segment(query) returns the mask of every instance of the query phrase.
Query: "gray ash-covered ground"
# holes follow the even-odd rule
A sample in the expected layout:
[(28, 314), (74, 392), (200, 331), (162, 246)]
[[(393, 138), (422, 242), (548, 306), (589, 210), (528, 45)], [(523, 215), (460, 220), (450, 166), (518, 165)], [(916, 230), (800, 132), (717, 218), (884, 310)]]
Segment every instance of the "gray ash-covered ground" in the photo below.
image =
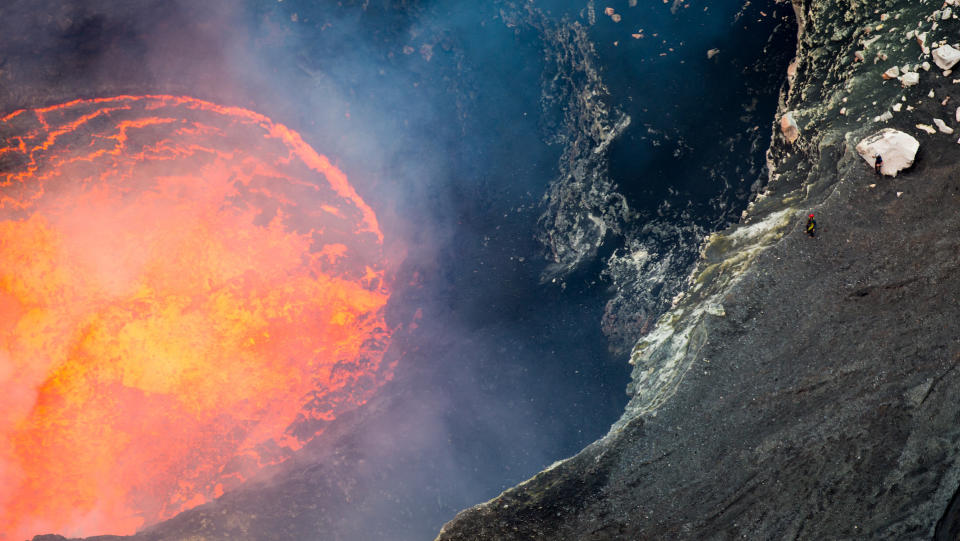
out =
[[(937, 117), (956, 130), (955, 108), (960, 89), (949, 71), (922, 68), (931, 57), (912, 36), (927, 32), (927, 45), (942, 40), (953, 45), (959, 22), (937, 2), (885, 2), (880, 5), (827, 1), (795, 0), (801, 26), (795, 79), (783, 94), (778, 115), (794, 112), (801, 136), (793, 145), (777, 134), (770, 151), (771, 180), (747, 211), (743, 224), (711, 238), (688, 294), (634, 350), (634, 395), (625, 415), (608, 435), (580, 453), (488, 503), (466, 511), (446, 526), (439, 539), (850, 539), (957, 539), (960, 431), (957, 427), (960, 352), (957, 274), (960, 228), (957, 135), (923, 129)], [(895, 178), (879, 177), (853, 149), (857, 142), (885, 126), (912, 133), (921, 143), (915, 166)], [(921, 74), (918, 86), (908, 86), (880, 75), (894, 65)], [(802, 232), (807, 212), (816, 213), (820, 233), (813, 239)]]

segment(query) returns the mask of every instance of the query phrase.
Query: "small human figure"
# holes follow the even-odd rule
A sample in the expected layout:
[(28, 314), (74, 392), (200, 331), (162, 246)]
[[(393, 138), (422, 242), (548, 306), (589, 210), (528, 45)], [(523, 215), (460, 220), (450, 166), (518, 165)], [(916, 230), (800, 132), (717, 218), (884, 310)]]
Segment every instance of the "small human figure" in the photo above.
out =
[(881, 155), (877, 154), (875, 160), (875, 170), (877, 174), (881, 174), (881, 170), (883, 162)]
[(814, 214), (810, 213), (808, 219), (806, 226), (806, 232), (810, 237), (814, 237), (816, 232), (816, 222), (814, 218)]

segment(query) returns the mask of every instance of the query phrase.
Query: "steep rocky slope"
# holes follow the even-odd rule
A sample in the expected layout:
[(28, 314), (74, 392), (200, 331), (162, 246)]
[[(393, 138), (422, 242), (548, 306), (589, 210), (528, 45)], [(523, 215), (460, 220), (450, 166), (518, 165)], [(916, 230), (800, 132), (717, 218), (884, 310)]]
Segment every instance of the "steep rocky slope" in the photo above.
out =
[[(737, 226), (709, 239), (687, 294), (633, 352), (634, 378), (628, 410), (603, 439), (491, 501), (461, 513), (443, 529), (438, 539), (689, 539), (956, 538), (959, 503), (950, 503), (960, 482), (960, 392), (959, 277), (955, 271), (960, 259), (960, 184), (955, 175), (960, 149), (953, 134), (960, 81), (935, 65), (931, 52), (957, 36), (960, 24), (946, 4), (912, 0), (879, 2), (794, 0), (800, 28), (797, 57), (783, 93), (769, 156), (771, 179)], [(894, 127), (915, 136), (921, 143), (915, 166), (895, 178), (877, 176), (854, 149), (858, 141), (884, 127)], [(790, 112), (800, 136), (791, 144), (780, 131), (780, 117)], [(816, 212), (820, 233), (813, 239), (802, 232), (807, 212)], [(935, 117), (944, 121), (946, 130), (929, 133)], [(890, 68), (917, 76), (883, 78)]]

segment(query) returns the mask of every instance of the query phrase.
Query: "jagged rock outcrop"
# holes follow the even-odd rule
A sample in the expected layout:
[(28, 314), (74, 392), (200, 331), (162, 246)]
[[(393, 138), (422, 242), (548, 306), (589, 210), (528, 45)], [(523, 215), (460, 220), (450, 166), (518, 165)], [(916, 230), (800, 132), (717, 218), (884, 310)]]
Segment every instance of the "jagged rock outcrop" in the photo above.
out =
[[(686, 294), (634, 350), (632, 398), (624, 415), (601, 440), (490, 501), (461, 513), (444, 527), (437, 540), (779, 539), (783, 538), (956, 539), (960, 525), (960, 431), (960, 395), (953, 390), (960, 384), (960, 278), (954, 270), (960, 262), (960, 187), (954, 177), (960, 154), (952, 138), (940, 132), (928, 134), (918, 127), (943, 117), (948, 98), (960, 92), (948, 75), (932, 71), (914, 87), (880, 77), (895, 65), (913, 73), (960, 30), (960, 22), (929, 3), (899, 0), (876, 4), (835, 0), (793, 0), (800, 27), (796, 67), (781, 97), (780, 115), (790, 110), (804, 134), (792, 143), (776, 128), (769, 153), (770, 181), (746, 211), (741, 224), (710, 239)], [(920, 139), (916, 163), (897, 177), (880, 181), (855, 151), (856, 144), (886, 125)], [(816, 239), (802, 234), (803, 216), (814, 209), (820, 225)]]
[(551, 266), (543, 279), (550, 279), (568, 273), (593, 257), (609, 233), (619, 234), (631, 215), (626, 199), (609, 176), (605, 148), (630, 125), (631, 118), (611, 105), (609, 92), (600, 75), (600, 66), (586, 27), (577, 22), (557, 23), (529, 4), (517, 6), (508, 1), (501, 12), (507, 25), (513, 27), (529, 27), (543, 36), (545, 68), (542, 104), (545, 109), (563, 109), (545, 116), (563, 120), (553, 128), (552, 143), (563, 145), (563, 152), (558, 165), (559, 173), (543, 196), (544, 211), (539, 220), (541, 229), (539, 236), (547, 251)]

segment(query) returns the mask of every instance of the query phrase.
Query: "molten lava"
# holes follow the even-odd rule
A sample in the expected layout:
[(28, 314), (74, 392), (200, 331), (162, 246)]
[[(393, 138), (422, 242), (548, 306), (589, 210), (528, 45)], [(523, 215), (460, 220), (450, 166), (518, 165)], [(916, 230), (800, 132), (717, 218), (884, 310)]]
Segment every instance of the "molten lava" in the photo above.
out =
[(18, 111), (0, 119), (0, 228), (0, 539), (20, 539), (53, 530), (68, 535), (130, 532), (221, 495), (268, 463), (280, 462), (319, 433), (338, 413), (365, 402), (391, 374), (382, 359), (390, 337), (382, 315), (388, 299), (381, 233), (375, 215), (337, 168), (307, 145), (296, 132), (248, 110), (174, 96), (121, 96)]

